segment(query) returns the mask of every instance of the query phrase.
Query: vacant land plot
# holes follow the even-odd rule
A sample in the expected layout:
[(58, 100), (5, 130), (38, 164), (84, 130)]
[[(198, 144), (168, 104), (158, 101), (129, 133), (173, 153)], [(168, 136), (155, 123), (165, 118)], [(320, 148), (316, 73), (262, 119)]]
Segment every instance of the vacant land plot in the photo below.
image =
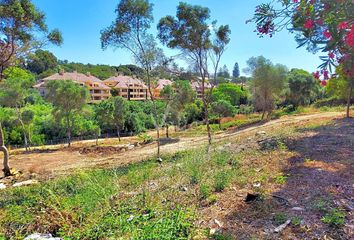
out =
[[(34, 186), (2, 190), (0, 198), (0, 237), (18, 239), (35, 232), (47, 233), (71, 239), (270, 239), (350, 239), (353, 233), (353, 222), (354, 130), (354, 119), (344, 120), (334, 113), (316, 115), (292, 117), (278, 120), (237, 132), (229, 132), (218, 135), (211, 152), (207, 153), (204, 146), (206, 139), (202, 137), (186, 139), (164, 145), (163, 150), (166, 154), (163, 163), (157, 163), (154, 159), (141, 162), (142, 159), (149, 159), (154, 153), (152, 146), (138, 147), (123, 153), (99, 158), (78, 152), (60, 150), (50, 153), (36, 153), (42, 165), (47, 164), (53, 169), (54, 173), (67, 173), (78, 167), (106, 166), (104, 168), (93, 170), (83, 170)], [(65, 154), (75, 160), (54, 164), (48, 159), (60, 159)], [(24, 155), (17, 155), (14, 159), (19, 159)]]

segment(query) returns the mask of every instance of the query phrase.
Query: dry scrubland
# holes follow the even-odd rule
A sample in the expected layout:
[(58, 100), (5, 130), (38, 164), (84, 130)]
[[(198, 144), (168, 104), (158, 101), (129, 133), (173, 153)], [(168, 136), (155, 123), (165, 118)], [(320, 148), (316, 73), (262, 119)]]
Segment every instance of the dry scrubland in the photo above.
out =
[[(342, 114), (331, 112), (300, 116), (289, 116), (263, 124), (259, 124), (239, 131), (231, 130), (220, 132), (215, 137), (215, 142), (210, 153), (206, 152), (206, 138), (193, 133), (181, 135), (178, 141), (166, 142), (162, 150), (166, 153), (161, 164), (149, 158), (154, 152), (153, 144), (139, 147), (126, 152), (99, 156), (81, 153), (79, 148), (70, 151), (59, 149), (47, 153), (39, 152), (27, 154), (18, 153), (12, 160), (18, 169), (24, 166), (28, 174), (31, 165), (20, 165), (28, 161), (39, 161), (38, 165), (52, 168), (53, 172), (38, 171), (42, 175), (33, 175), (41, 179), (70, 172), (70, 176), (58, 176), (54, 179), (33, 186), (0, 190), (0, 239), (18, 239), (35, 232), (49, 233), (68, 239), (291, 239), (349, 239), (353, 231), (353, 205), (354, 119), (342, 119)], [(274, 229), (285, 222), (290, 223), (279, 233), (275, 233)], [(255, 194), (255, 200), (248, 202), (244, 201), (248, 193)], [(83, 167), (91, 169), (76, 170)]]

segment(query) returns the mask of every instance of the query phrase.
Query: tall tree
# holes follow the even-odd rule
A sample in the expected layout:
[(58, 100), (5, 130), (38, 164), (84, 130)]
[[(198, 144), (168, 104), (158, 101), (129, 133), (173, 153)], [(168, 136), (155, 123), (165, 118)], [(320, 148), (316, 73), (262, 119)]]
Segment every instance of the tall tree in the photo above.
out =
[(228, 117), (232, 116), (236, 113), (236, 109), (229, 101), (223, 100), (219, 100), (217, 101), (212, 103), (211, 106), (211, 112), (216, 115), (218, 116), (219, 129), (221, 129), (221, 121), (222, 117)]
[[(287, 28), (292, 33), (296, 33), (295, 38), (298, 43), (299, 47), (306, 46), (307, 50), (314, 53), (320, 51), (327, 55), (319, 57), (324, 61), (320, 66), (321, 72), (317, 71), (314, 75), (318, 80), (322, 74), (322, 81), (326, 81), (330, 78), (329, 73), (335, 67), (341, 66), (344, 75), (347, 82), (348, 92), (350, 92), (351, 84), (354, 78), (354, 32), (353, 9), (353, 0), (339, 0), (335, 1), (331, 0), (296, 0), (290, 1), (279, 0), (266, 4), (262, 4), (256, 7), (254, 16), (250, 21), (256, 23), (256, 30), (260, 36), (267, 35), (271, 37), (277, 32)], [(350, 107), (350, 99), (351, 95), (349, 93), (347, 109)], [(349, 111), (347, 111), (347, 117), (349, 117)], [(323, 82), (324, 86), (327, 83)]]
[(154, 110), (153, 112), (157, 136), (157, 157), (160, 161), (160, 143), (159, 120), (156, 103), (152, 90), (152, 70), (163, 61), (163, 54), (161, 49), (157, 47), (154, 36), (148, 33), (147, 31), (150, 27), (153, 20), (152, 9), (153, 11), (153, 5), (147, 0), (121, 0), (116, 9), (117, 16), (114, 22), (107, 28), (101, 32), (101, 38), (102, 48), (105, 49), (110, 46), (116, 48), (120, 48), (128, 50), (133, 56), (136, 62), (144, 71), (143, 78), (145, 79)]
[(69, 148), (71, 145), (71, 137), (74, 124), (75, 117), (78, 113), (79, 115), (86, 104), (89, 97), (89, 93), (87, 88), (83, 87), (76, 83), (72, 81), (66, 80), (56, 80), (45, 83), (48, 90), (46, 97), (48, 101), (52, 103), (54, 107), (53, 114), (60, 122), (63, 121), (66, 129), (68, 144)]
[[(202, 99), (204, 106), (205, 122), (207, 126), (209, 146), (212, 141), (211, 131), (209, 123), (209, 108), (213, 86), (209, 91), (205, 90), (209, 80), (214, 80), (214, 84), (216, 82), (217, 74), (219, 67), (219, 63), (228, 43), (230, 42), (230, 29), (228, 25), (217, 27), (215, 26), (216, 22), (210, 22), (210, 10), (205, 7), (187, 4), (182, 2), (178, 5), (177, 10), (176, 17), (170, 16), (163, 17), (159, 22), (158, 27), (159, 34), (158, 35), (162, 43), (173, 49), (178, 49), (190, 64), (197, 68), (199, 75), (202, 88)], [(210, 72), (210, 65), (212, 65), (212, 69)]]
[(0, 105), (15, 108), (17, 115), (17, 119), (21, 126), (23, 132), (23, 136), (26, 150), (27, 151), (29, 147), (29, 133), (26, 128), (26, 122), (23, 116), (22, 108), (26, 104), (26, 100), (30, 95), (30, 89), (34, 82), (34, 78), (31, 74), (24, 70), (16, 67), (7, 68), (4, 72), (5, 79), (0, 85)]
[(3, 78), (3, 71), (12, 64), (16, 58), (24, 57), (30, 52), (36, 49), (40, 48), (49, 43), (60, 45), (63, 41), (61, 34), (58, 30), (49, 31), (47, 26), (45, 23), (45, 14), (35, 7), (31, 0), (2, 0), (0, 3), (0, 61), (0, 82)]
[(267, 59), (262, 56), (258, 57), (254, 57), (248, 60), (247, 63), (249, 67), (248, 70), (252, 75), (253, 104), (256, 110), (262, 111), (262, 120), (267, 112), (269, 117), (275, 107), (275, 100), (280, 97), (281, 94), (285, 88), (285, 83), (287, 71), (286, 67), (282, 65), (273, 65), (270, 60)]
[(114, 109), (113, 114), (113, 121), (117, 131), (117, 135), (120, 142), (121, 141), (120, 134), (120, 132), (124, 125), (127, 111), (127, 107), (126, 100), (123, 98), (119, 96), (111, 99), (110, 100), (112, 101)]
[(320, 85), (318, 81), (309, 73), (304, 70), (298, 69), (292, 69), (289, 73), (287, 77), (287, 81), (289, 85), (289, 89), (288, 100), (296, 107), (300, 105), (307, 105), (314, 101), (318, 95), (320, 90)]
[(33, 73), (38, 74), (40, 74), (50, 69), (53, 69), (58, 66), (58, 61), (54, 54), (48, 51), (37, 49), (34, 54), (29, 54), (27, 62), (27, 69)]
[(237, 78), (240, 77), (240, 72), (238, 63), (236, 62), (233, 69), (233, 78)]

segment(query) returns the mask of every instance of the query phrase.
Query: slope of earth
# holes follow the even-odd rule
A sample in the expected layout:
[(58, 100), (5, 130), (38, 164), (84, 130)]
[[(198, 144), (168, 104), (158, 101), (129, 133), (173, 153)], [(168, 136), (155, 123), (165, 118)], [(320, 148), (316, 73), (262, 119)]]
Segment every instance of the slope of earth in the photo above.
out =
[[(205, 149), (205, 138), (183, 139), (177, 142), (164, 145), (163, 151), (170, 153), (165, 155), (163, 163), (158, 163), (154, 160), (140, 161), (153, 155), (155, 150), (149, 146), (138, 148), (109, 157), (103, 156), (99, 159), (89, 156), (82, 160), (82, 154), (73, 155), (79, 163), (67, 162), (68, 166), (51, 164), (57, 173), (65, 173), (79, 167), (105, 166), (106, 168), (84, 170), (33, 186), (0, 190), (0, 239), (20, 239), (35, 232), (46, 233), (67, 239), (345, 239), (349, 239), (353, 235), (354, 137), (354, 119), (342, 119), (340, 114), (327, 113), (308, 116), (299, 116), (281, 119), (235, 132), (228, 132), (215, 136), (214, 146), (209, 153)], [(52, 152), (54, 160), (67, 151)]]
[[(153, 143), (149, 145), (135, 148), (128, 151), (121, 152), (110, 151), (107, 146), (107, 152), (104, 153), (105, 150), (103, 146), (103, 151), (90, 154), (83, 154), (83, 147), (77, 147), (70, 149), (66, 148), (43, 150), (35, 151), (31, 153), (22, 153), (14, 155), (10, 159), (12, 167), (26, 174), (31, 173), (39, 174), (41, 178), (46, 178), (67, 173), (68, 172), (79, 168), (102, 167), (114, 167), (121, 166), (148, 159), (156, 153), (156, 147)], [(284, 117), (280, 119), (274, 120), (238, 131), (228, 131), (214, 136), (214, 142), (217, 143), (226, 139), (237, 137), (245, 137), (258, 131), (277, 129), (290, 124), (295, 124), (312, 119), (323, 120), (341, 116), (344, 114), (336, 112), (328, 112), (302, 116), (296, 116)], [(168, 154), (187, 149), (202, 147), (207, 141), (207, 137), (202, 137), (183, 137), (165, 141), (162, 145), (161, 152)], [(136, 141), (135, 137), (133, 140)]]

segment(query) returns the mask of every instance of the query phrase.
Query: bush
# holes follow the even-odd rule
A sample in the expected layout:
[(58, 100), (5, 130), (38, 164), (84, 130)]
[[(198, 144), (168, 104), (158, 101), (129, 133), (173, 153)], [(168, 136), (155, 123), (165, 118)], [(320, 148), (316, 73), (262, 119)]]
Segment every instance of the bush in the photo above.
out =
[(209, 185), (204, 184), (203, 183), (200, 187), (199, 191), (200, 199), (204, 200), (208, 198), (211, 194), (211, 189)]
[(330, 98), (321, 99), (317, 101), (314, 103), (314, 107), (318, 108), (328, 106), (326, 107), (331, 106), (336, 106), (345, 105), (346, 103), (346, 101), (341, 99), (338, 99), (334, 97), (330, 97)]
[(229, 179), (230, 179), (227, 173), (223, 172), (220, 172), (216, 174), (214, 181), (214, 190), (217, 192), (221, 192), (227, 187), (229, 183)]
[(345, 222), (345, 213), (335, 208), (333, 208), (326, 214), (325, 215), (321, 220), (325, 223), (330, 225), (334, 227), (338, 227), (344, 224)]

